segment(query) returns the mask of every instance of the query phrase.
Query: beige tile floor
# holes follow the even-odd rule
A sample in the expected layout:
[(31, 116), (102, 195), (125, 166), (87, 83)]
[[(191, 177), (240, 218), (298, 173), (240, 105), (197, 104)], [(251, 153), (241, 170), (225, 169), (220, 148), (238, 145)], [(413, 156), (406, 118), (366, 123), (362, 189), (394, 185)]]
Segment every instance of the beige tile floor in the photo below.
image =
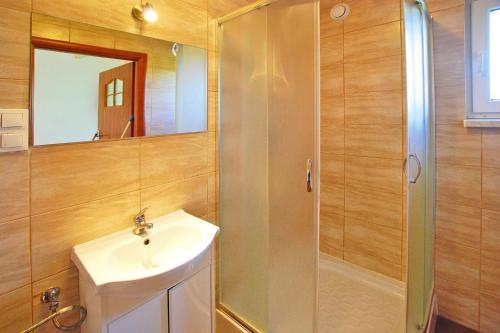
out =
[(402, 333), (405, 319), (405, 285), (401, 282), (367, 270), (332, 257), (321, 255), (320, 259), (319, 296), (319, 333)]

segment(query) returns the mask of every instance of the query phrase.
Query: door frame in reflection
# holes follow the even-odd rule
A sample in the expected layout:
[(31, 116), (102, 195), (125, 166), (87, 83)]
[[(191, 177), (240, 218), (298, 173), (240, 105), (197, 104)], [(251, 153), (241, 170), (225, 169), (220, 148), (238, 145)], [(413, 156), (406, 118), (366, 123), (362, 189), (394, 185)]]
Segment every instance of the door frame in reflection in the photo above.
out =
[(34, 143), (34, 86), (35, 50), (40, 49), (87, 55), (126, 60), (133, 62), (134, 66), (133, 75), (132, 110), (134, 120), (131, 127), (131, 137), (144, 136), (145, 132), (144, 112), (145, 108), (145, 85), (147, 66), (147, 54), (143, 53), (121, 50), (100, 47), (36, 37), (31, 37), (31, 59), (30, 82), (30, 124), (29, 143), (31, 147)]

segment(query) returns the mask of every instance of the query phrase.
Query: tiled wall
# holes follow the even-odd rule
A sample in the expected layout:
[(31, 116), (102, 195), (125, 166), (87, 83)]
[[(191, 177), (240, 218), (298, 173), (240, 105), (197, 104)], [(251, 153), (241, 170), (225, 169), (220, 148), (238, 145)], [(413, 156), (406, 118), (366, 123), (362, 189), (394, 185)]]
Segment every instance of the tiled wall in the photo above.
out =
[[(0, 0), (0, 8), (3, 12), (0, 20), (0, 108), (27, 108), (29, 103), (30, 37), (31, 12), (41, 13), (69, 20), (127, 32), (141, 33), (150, 37), (176, 41), (209, 49), (209, 112), (208, 132), (204, 133), (34, 148), (27, 152), (0, 154), (0, 290), (0, 332), (17, 332), (47, 314), (47, 307), (39, 302), (40, 293), (47, 287), (57, 285), (62, 287), (62, 306), (78, 302), (78, 283), (77, 272), (70, 262), (70, 250), (73, 245), (131, 226), (134, 214), (142, 207), (150, 205), (148, 219), (180, 208), (211, 221), (216, 221), (216, 115), (217, 97), (215, 17), (249, 3), (244, 0), (158, 0), (153, 2), (161, 17), (156, 23), (148, 26), (137, 24), (130, 16), (131, 8), (140, 1), (132, 0), (101, 1), (97, 0)], [(47, 325), (39, 332), (55, 332), (51, 325)], [(102, 36), (96, 35), (91, 40), (105, 42)]]
[(480, 331), (489, 333), (500, 332), (500, 154), (500, 129), (465, 129), (462, 123), (465, 111), (464, 90), (464, 1), (456, 0), (429, 0), (430, 10), (434, 19), (437, 131), (437, 214), (436, 257), (436, 286), (441, 314), (448, 318)]
[(404, 126), (402, 83), (401, 7), (399, 0), (345, 0), (350, 7), (350, 14), (344, 21), (336, 22), (329, 17), (329, 11), (337, 3), (343, 2), (336, 0), (321, 0), (320, 40), (321, 50), (321, 208), (320, 245), (321, 251), (397, 279), (405, 278), (405, 248), (403, 215), (405, 199), (401, 168), (404, 155)]

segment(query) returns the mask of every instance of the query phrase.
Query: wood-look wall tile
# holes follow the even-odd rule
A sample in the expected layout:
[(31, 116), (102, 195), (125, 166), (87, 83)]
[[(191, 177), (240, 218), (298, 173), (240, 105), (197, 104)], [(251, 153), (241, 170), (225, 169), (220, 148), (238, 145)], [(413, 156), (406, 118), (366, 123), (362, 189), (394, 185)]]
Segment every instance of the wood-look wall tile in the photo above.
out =
[(83, 203), (118, 194), (133, 191), (139, 189), (139, 142), (135, 140), (114, 141), (71, 145), (49, 146), (32, 149), (31, 168), (31, 202), (32, 214), (36, 214)]
[[(61, 287), (60, 308), (72, 305), (80, 304), (79, 293), (79, 283), (78, 270), (74, 267), (50, 276), (42, 280), (34, 282), (32, 287), (33, 299), (32, 297), (33, 309), (33, 317), (35, 322), (44, 319), (48, 314), (48, 308), (46, 304), (40, 302), (41, 294), (49, 288), (56, 286)], [(63, 315), (59, 318), (62, 323), (72, 323), (78, 321), (78, 315), (75, 312)], [(36, 331), (39, 333), (59, 333), (60, 331), (50, 324), (46, 324)]]
[(173, 212), (177, 210), (182, 209), (189, 213), (198, 217), (206, 216), (208, 211), (207, 192), (208, 191), (207, 184), (208, 179), (207, 174), (193, 178), (147, 188), (141, 191), (141, 203), (142, 207), (150, 207), (148, 211), (148, 218), (150, 219)]
[(41, 14), (33, 13), (32, 18), (31, 30), (32, 36), (49, 39), (58, 40), (69, 42), (70, 40), (70, 23), (69, 21)]
[(344, 100), (343, 96), (338, 96), (325, 94), (321, 96), (321, 102), (320, 123), (322, 127), (333, 128), (344, 128), (345, 123), (344, 118)]
[(446, 280), (436, 275), (435, 283), (435, 287), (438, 299), (439, 299), (439, 314), (444, 317), (468, 327), (478, 330), (479, 328), (479, 290), (466, 287), (452, 280)]
[(330, 12), (334, 5), (342, 2), (342, 0), (320, 0), (320, 37), (322, 38), (330, 36), (335, 35), (343, 34), (344, 21), (335, 21), (331, 19)]
[(465, 84), (464, 60), (464, 45), (453, 46), (434, 53), (434, 69), (435, 85), (436, 87), (449, 86), (455, 86), (459, 84)]
[(0, 7), (12, 9), (21, 11), (30, 12), (31, 10), (31, 0), (0, 0)]
[(362, 92), (387, 91), (402, 90), (401, 69), (401, 55), (382, 58), (374, 59), (362, 62), (350, 63), (346, 63), (344, 66), (344, 77), (345, 91), (347, 95)]
[(352, 186), (369, 189), (377, 191), (387, 192), (397, 194), (401, 194), (402, 188), (402, 162), (398, 160), (368, 157), (362, 157), (346, 156), (346, 183), (348, 186)]
[(326, 184), (322, 184), (321, 189), (320, 210), (322, 214), (329, 215), (344, 215), (344, 196), (345, 190), (344, 185), (338, 184), (332, 184), (328, 183)]
[(339, 96), (344, 94), (344, 66), (340, 63), (336, 63), (332, 64), (321, 66), (321, 70), (320, 74), (321, 78), (321, 95)]
[(432, 13), (440, 10), (447, 9), (459, 6), (464, 5), (464, 0), (428, 0), (427, 2), (429, 9), (430, 12)]
[(443, 240), (459, 243), (472, 248), (479, 249), (480, 245), (481, 209), (476, 207), (470, 207), (437, 201), (436, 204), (436, 239)]
[(481, 251), (482, 256), (487, 258), (499, 260), (500, 256), (500, 212), (482, 209), (482, 213), (481, 236)]
[(218, 146), (217, 144), (218, 136), (217, 132), (208, 132), (208, 145), (207, 150), (208, 154), (207, 159), (207, 172), (217, 172), (218, 170), (218, 162), (219, 164), (218, 155)]
[(494, 168), (482, 168), (482, 190), (483, 208), (500, 211), (500, 169)]
[(212, 215), (217, 214), (218, 204), (218, 175), (214, 172), (215, 173), (210, 173), (207, 178), (207, 187), (208, 195), (207, 193), (208, 199), (207, 197), (208, 211), (208, 216)]
[(207, 87), (208, 91), (213, 92), (217, 92), (218, 90), (218, 83), (219, 85), (218, 76), (218, 54), (219, 53), (211, 51), (207, 53), (207, 69), (208, 67), (207, 76), (207, 82), (208, 80)]
[(208, 21), (208, 28), (207, 33), (208, 37), (207, 44), (208, 42), (207, 48), (209, 52), (217, 52), (218, 48), (218, 40), (219, 26), (218, 22), (217, 17), (211, 16), (209, 12), (209, 15), (207, 19)]
[[(464, 6), (460, 6), (454, 7), (445, 10), (441, 10), (433, 13), (433, 25), (434, 47), (435, 52), (445, 51), (456, 46), (462, 46), (464, 43), (464, 36), (465, 26), (464, 21), (465, 15), (464, 10)], [(449, 4), (450, 0), (446, 0)], [(442, 1), (444, 0), (437, 0)], [(451, 0), (454, 1), (458, 0)]]
[(481, 168), (477, 167), (464, 166), (446, 165), (437, 164), (436, 199), (439, 201), (454, 203), (468, 206), (477, 207), (481, 207)]
[(2, 310), (0, 313), (0, 332), (11, 333), (18, 332), (27, 328), (32, 324), (31, 290), (29, 285), (15, 290), (9, 293), (0, 296), (0, 307)]
[(225, 15), (244, 6), (248, 5), (254, 2), (253, 0), (208, 0), (208, 8), (209, 12), (212, 17), (217, 17)]
[(396, 194), (373, 191), (361, 188), (357, 188), (348, 186), (346, 189), (345, 200), (345, 213), (347, 217), (373, 224), (393, 228), (399, 230), (402, 228), (402, 197)]
[(154, 4), (156, 10), (160, 18), (153, 24), (143, 24), (141, 33), (144, 35), (165, 40), (175, 41), (179, 43), (195, 46), (206, 49), (207, 47), (207, 11), (206, 9), (191, 5), (181, 0), (156, 0)]
[(463, 125), (438, 125), (436, 128), (436, 163), (457, 165), (480, 166), (481, 164), (481, 129), (473, 128), (464, 128)]
[(90, 28), (85, 29), (74, 27), (72, 23), (70, 31), (70, 42), (75, 43), (95, 46), (113, 49), (115, 48), (115, 39), (114, 35), (110, 34), (108, 30), (94, 28)]
[(212, 91), (208, 91), (208, 100), (207, 123), (207, 127), (208, 131), (213, 132), (217, 131), (218, 125), (218, 96), (217, 92)]
[(343, 51), (344, 53), (343, 44), (344, 41), (342, 33), (338, 35), (333, 35), (322, 37), (320, 40), (320, 61), (321, 65), (327, 65), (331, 64), (340, 63), (343, 61)]
[(500, 154), (498, 153), (500, 150), (500, 129), (495, 129), (492, 128), (488, 129), (483, 129), (482, 154), (482, 162), (484, 167), (493, 167), (500, 168)]
[(463, 126), (463, 122), (465, 115), (465, 85), (462, 81), (462, 84), (445, 86), (435, 87), (435, 93), (436, 123), (437, 125), (448, 124), (458, 125)]
[(208, 138), (207, 133), (196, 133), (194, 134), (188, 134), (145, 139), (141, 141), (141, 187), (143, 188), (189, 178), (206, 172), (207, 165), (208, 161), (207, 156)]
[(482, 333), (497, 333), (500, 326), (500, 317), (498, 311), (500, 308), (500, 298), (484, 294), (480, 294), (480, 327)]
[(29, 215), (29, 152), (15, 152), (17, 153), (0, 154), (0, 169), (3, 170), (2, 179), (0, 183), (0, 210), (2, 213), (0, 219), (0, 223), (7, 221), (21, 218)]
[(0, 79), (0, 108), (18, 108), (27, 109), (29, 105), (29, 80)]
[(2, 46), (0, 49), (0, 78), (15, 79), (29, 79), (30, 61), (30, 13), (6, 8), (3, 8), (0, 20), (0, 24), (2, 28), (0, 31), (0, 39)]
[(140, 196), (138, 191), (112, 197), (38, 215), (31, 216), (32, 261), (33, 281), (39, 280), (60, 271), (71, 267), (70, 253), (73, 246), (133, 226), (133, 219), (140, 209)]
[(0, 224), (0, 261), (2, 268), (0, 272), (0, 294), (3, 294), (30, 283), (31, 279), (30, 247), (29, 218), (21, 219), (3, 223)]
[[(109, 0), (104, 2), (99, 0), (89, 0), (85, 1), (73, 0), (32, 0), (32, 8), (33, 12), (49, 15), (56, 17), (63, 17), (68, 20), (74, 21), (96, 26), (134, 33), (140, 33), (141, 23), (135, 20), (131, 14), (131, 8), (138, 3), (134, 0)], [(154, 6), (157, 7), (156, 1)]]
[(344, 128), (337, 127), (321, 126), (320, 131), (320, 142), (322, 151), (329, 154), (344, 154), (345, 138), (345, 132)]
[(441, 239), (437, 239), (435, 246), (436, 253), (435, 262), (436, 275), (443, 279), (455, 281), (463, 286), (477, 290), (479, 290), (480, 264), (480, 251), (457, 243)]
[(401, 16), (401, 8), (400, 1), (394, 0), (347, 0), (346, 2), (350, 7), (350, 13), (344, 22), (344, 31), (346, 32), (353, 31), (386, 23), (400, 20)]
[(323, 211), (320, 217), (320, 251), (329, 255), (341, 258), (343, 258), (344, 228), (344, 216), (340, 215), (332, 214), (325, 214)]
[(352, 251), (381, 259), (398, 265), (400, 273), (401, 257), (401, 230), (390, 228), (383, 226), (374, 224), (367, 221), (359, 220), (346, 216), (345, 221), (345, 231), (344, 247), (346, 255)]
[(345, 154), (348, 155), (400, 159), (402, 155), (402, 127), (399, 125), (389, 125), (351, 125), (346, 128), (345, 133)]
[(345, 158), (344, 155), (340, 155), (330, 154), (321, 150), (321, 180), (322, 184), (344, 184), (344, 180), (345, 176), (344, 167)]
[(500, 299), (500, 259), (497, 258), (493, 259), (483, 256), (481, 259), (481, 293), (483, 293), (494, 296)]
[(344, 260), (367, 269), (387, 276), (401, 281), (401, 272), (402, 268), (401, 264), (391, 262), (386, 260), (379, 257), (373, 256), (362, 251), (359, 251), (355, 249), (344, 249)]
[(183, 0), (184, 2), (199, 8), (206, 10), (208, 9), (208, 0)]
[(367, 61), (372, 59), (383, 58), (396, 55), (401, 56), (401, 36), (400, 21), (393, 22), (364, 29), (348, 33), (345, 34), (344, 43), (344, 63), (355, 63)]
[(367, 92), (348, 94), (345, 97), (345, 121), (348, 126), (353, 125), (384, 124), (385, 125), (403, 125), (402, 96), (402, 90), (397, 90), (395, 91)]

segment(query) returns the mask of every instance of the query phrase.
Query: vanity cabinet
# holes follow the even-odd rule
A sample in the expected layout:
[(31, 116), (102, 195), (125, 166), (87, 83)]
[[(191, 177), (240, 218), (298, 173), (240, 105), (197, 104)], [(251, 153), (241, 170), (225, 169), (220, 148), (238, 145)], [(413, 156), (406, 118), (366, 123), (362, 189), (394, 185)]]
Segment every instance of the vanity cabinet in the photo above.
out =
[(215, 265), (213, 240), (220, 228), (186, 213), (181, 210), (150, 221), (155, 225), (145, 236), (139, 237), (128, 229), (76, 246), (72, 250), (72, 259), (79, 271), (80, 302), (87, 310), (87, 317), (81, 328), (81, 333), (215, 333), (215, 299), (214, 295), (215, 287), (214, 269)]
[(146, 332), (151, 333), (207, 333), (212, 332), (211, 311), (212, 313), (210, 284), (211, 276), (210, 267), (207, 267), (186, 280), (178, 284), (172, 288), (156, 296), (145, 303), (109, 323), (107, 329), (107, 333), (142, 333)]

